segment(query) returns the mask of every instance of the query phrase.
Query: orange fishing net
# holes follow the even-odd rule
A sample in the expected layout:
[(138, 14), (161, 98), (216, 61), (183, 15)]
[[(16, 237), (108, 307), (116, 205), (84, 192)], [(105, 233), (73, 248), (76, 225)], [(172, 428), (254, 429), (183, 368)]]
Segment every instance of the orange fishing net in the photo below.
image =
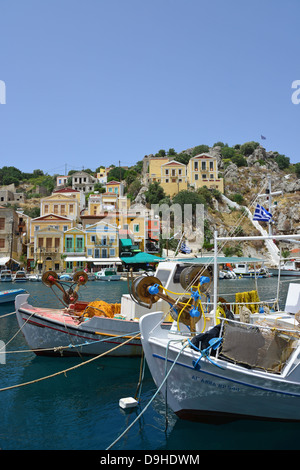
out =
[(113, 318), (115, 314), (119, 314), (121, 310), (121, 304), (117, 303), (110, 304), (106, 302), (102, 301), (94, 301), (89, 303), (85, 310), (85, 312), (84, 316), (88, 317), (99, 316), (105, 316), (111, 318)]

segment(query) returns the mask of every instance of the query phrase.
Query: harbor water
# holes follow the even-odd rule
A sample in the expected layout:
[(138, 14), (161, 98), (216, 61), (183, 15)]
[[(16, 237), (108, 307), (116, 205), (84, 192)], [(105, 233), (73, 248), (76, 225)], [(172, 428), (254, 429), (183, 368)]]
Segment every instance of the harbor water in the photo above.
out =
[[(19, 329), (15, 315), (7, 315), (14, 310), (14, 304), (5, 304), (0, 307), (0, 338), (6, 345), (5, 363), (0, 364), (1, 417), (0, 424), (0, 449), (8, 450), (105, 450), (123, 433), (147, 405), (157, 390), (147, 367), (142, 383), (139, 406), (128, 412), (119, 407), (120, 398), (135, 396), (139, 379), (141, 362), (140, 358), (115, 358), (103, 357), (88, 363), (89, 358), (76, 357), (38, 357), (30, 351)], [(170, 409), (166, 409), (163, 397), (159, 394), (130, 430), (112, 447), (112, 451), (138, 451), (239, 450), (272, 450), (299, 449), (300, 423), (294, 423), (242, 420), (220, 425), (197, 423), (179, 420)], [(110, 282), (90, 281), (78, 291), (80, 300), (100, 300), (119, 302), (122, 294), (127, 292), (127, 281)], [(50, 289), (39, 282), (27, 282), (22, 284), (0, 283), (0, 290), (23, 288), (30, 292), (30, 302), (36, 306), (57, 307), (61, 305)], [(220, 295), (224, 297), (237, 290), (241, 292), (254, 289), (253, 280), (220, 280)], [(258, 292), (262, 300), (276, 297), (277, 282), (275, 278), (259, 279)], [(284, 307), (288, 285), (293, 279), (282, 278), (280, 297), (281, 307)], [(43, 380), (36, 381), (85, 362), (78, 368)], [(2, 389), (19, 385), (6, 391)]]

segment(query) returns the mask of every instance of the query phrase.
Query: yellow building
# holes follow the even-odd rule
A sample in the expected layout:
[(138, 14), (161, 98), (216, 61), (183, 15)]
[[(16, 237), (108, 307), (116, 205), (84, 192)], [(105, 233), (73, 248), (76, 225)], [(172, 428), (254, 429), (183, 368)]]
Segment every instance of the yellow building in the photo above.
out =
[(206, 153), (202, 153), (191, 158), (189, 162), (187, 171), (188, 179), (190, 185), (197, 189), (201, 187), (206, 186), (210, 189), (216, 189), (223, 193), (224, 191), (224, 187), (223, 178), (218, 178), (218, 173), (217, 158)]
[(95, 264), (100, 263), (104, 264), (107, 258), (107, 265), (113, 259), (119, 257), (119, 245), (118, 230), (117, 226), (107, 223), (107, 221), (102, 221), (97, 223), (87, 226), (85, 230), (86, 234), (86, 252), (87, 262), (91, 261)]
[(63, 269), (63, 250), (64, 232), (70, 229), (74, 224), (74, 220), (54, 214), (47, 214), (31, 220), (30, 229), (30, 242), (28, 246), (27, 257), (30, 262), (39, 272), (43, 272), (47, 270), (54, 270), (59, 271)]
[(159, 157), (149, 158), (149, 171), (148, 182), (152, 183), (156, 181), (162, 186), (166, 194), (172, 197), (180, 191), (189, 189), (189, 187), (193, 187), (197, 189), (200, 187), (206, 186), (211, 189), (216, 189), (223, 193), (224, 191), (224, 185), (223, 178), (218, 178), (218, 173), (217, 158), (208, 154), (203, 153), (192, 157), (187, 166), (181, 163), (166, 157)]
[(21, 248), (20, 239), (18, 235), (18, 230), (19, 218), (17, 212), (10, 207), (0, 206), (0, 270), (11, 266), (10, 262), (6, 267), (5, 265), (11, 258), (18, 261), (19, 257), (22, 253)]
[(148, 174), (148, 180), (150, 184), (157, 181), (157, 182), (161, 183), (161, 169), (162, 165), (169, 162), (171, 160), (167, 157), (153, 157), (149, 159)]
[(161, 175), (160, 184), (164, 190), (167, 195), (172, 197), (180, 191), (188, 189), (187, 168), (183, 163), (178, 162), (174, 160), (161, 164)]
[(110, 194), (116, 194), (120, 196), (123, 196), (124, 192), (124, 184), (118, 181), (111, 181), (107, 183), (106, 184), (106, 192)]
[(58, 191), (49, 196), (41, 199), (40, 206), (40, 211), (41, 215), (53, 214), (69, 218), (75, 220), (79, 220), (80, 214), (80, 192), (76, 191), (66, 194)]

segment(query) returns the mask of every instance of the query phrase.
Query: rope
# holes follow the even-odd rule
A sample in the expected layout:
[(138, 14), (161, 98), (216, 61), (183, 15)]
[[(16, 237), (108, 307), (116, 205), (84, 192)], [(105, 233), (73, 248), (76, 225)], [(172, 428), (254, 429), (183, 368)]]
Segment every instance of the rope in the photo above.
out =
[(51, 378), (55, 377), (62, 374), (65, 374), (70, 371), (92, 362), (104, 356), (117, 349), (131, 341), (131, 340), (139, 337), (140, 333), (137, 334), (137, 335), (116, 346), (108, 351), (105, 352), (86, 361), (69, 368), (63, 370), (47, 376), (40, 378), (27, 382), (7, 387), (0, 389), (0, 392), (9, 390), (20, 387), (25, 386), (45, 380)]
[(160, 391), (162, 387), (165, 383), (172, 370), (176, 363), (180, 355), (185, 347), (189, 345), (186, 343), (179, 352), (168, 372), (162, 382), (153, 396), (148, 403), (141, 412), (135, 419), (127, 428), (124, 432), (119, 435), (119, 437), (105, 450), (110, 450), (133, 426), (135, 424), (148, 408), (155, 398)]
[[(89, 341), (90, 342), (86, 341), (84, 343), (78, 344), (71, 344), (64, 346), (60, 346), (49, 348), (30, 349), (26, 350), (21, 350), (5, 351), (5, 354), (24, 353), (30, 352), (30, 353), (38, 351), (38, 352), (49, 351), (57, 351), (70, 348), (77, 348), (90, 345), (95, 343), (99, 343), (107, 341), (114, 339), (125, 338), (132, 339), (136, 337), (134, 336), (128, 336), (122, 335), (118, 336), (116, 335), (102, 334), (108, 337), (99, 340)], [(136, 335), (140, 333), (141, 332), (137, 331), (132, 333), (132, 335)]]
[(1, 319), (14, 314), (17, 312), (15, 311), (13, 311), (13, 312), (5, 314), (6, 315), (1, 315), (0, 318)]

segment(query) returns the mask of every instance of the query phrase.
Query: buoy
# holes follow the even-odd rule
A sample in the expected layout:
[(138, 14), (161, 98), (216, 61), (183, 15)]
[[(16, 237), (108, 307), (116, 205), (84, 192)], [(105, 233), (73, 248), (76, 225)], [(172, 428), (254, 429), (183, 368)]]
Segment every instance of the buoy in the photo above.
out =
[(119, 400), (119, 405), (122, 409), (126, 409), (136, 407), (138, 405), (138, 401), (131, 397), (126, 397), (128, 398), (123, 398)]

